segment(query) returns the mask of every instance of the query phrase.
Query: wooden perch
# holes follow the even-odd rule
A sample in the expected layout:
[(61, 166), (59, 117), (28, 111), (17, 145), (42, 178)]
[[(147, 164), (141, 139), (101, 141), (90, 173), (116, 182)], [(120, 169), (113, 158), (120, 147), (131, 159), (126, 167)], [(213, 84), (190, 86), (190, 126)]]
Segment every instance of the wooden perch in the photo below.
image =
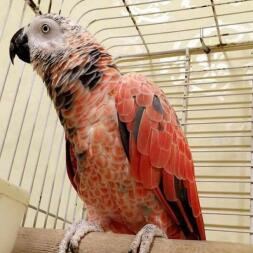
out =
[[(253, 253), (253, 246), (240, 244), (205, 241), (168, 240), (160, 238), (156, 238), (153, 245), (151, 253)], [(12, 253), (57, 253), (58, 246), (64, 234), (63, 230), (40, 229), (22, 228), (19, 232), (17, 240), (14, 249)], [(81, 241), (79, 253), (127, 253), (131, 242), (135, 236), (127, 235), (108, 233), (90, 233)]]

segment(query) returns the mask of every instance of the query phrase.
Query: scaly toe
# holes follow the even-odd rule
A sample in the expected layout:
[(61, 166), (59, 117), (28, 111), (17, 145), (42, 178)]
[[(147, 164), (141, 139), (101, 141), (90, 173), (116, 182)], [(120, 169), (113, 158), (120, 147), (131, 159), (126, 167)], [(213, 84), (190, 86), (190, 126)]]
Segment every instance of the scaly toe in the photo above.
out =
[(63, 239), (60, 244), (58, 253), (67, 253), (70, 249), (72, 253), (78, 253), (79, 244), (81, 240), (84, 236), (90, 232), (102, 232), (103, 230), (98, 224), (85, 221), (81, 220), (83, 221), (76, 222), (72, 224), (65, 234)]
[(151, 224), (147, 224), (138, 232), (134, 240), (131, 245), (130, 249), (128, 253), (137, 253), (139, 248), (139, 253), (149, 253), (151, 248), (151, 245), (154, 239), (154, 237), (162, 237), (167, 238), (165, 232), (155, 225)]

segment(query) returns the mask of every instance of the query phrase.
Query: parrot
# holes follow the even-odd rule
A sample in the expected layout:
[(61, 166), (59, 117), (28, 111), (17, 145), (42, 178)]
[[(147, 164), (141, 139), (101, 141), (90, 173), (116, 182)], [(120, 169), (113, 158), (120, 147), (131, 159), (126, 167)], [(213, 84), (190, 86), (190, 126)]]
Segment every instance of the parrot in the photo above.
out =
[(77, 250), (81, 239), (91, 232), (102, 232), (111, 231), (115, 233), (130, 234), (136, 235), (129, 248), (130, 253), (150, 253), (155, 237), (162, 237), (170, 239), (206, 240), (203, 218), (196, 184), (193, 160), (189, 145), (181, 127), (175, 111), (170, 104), (165, 94), (159, 86), (142, 74), (134, 73), (122, 74), (114, 62), (112, 57), (100, 43), (84, 28), (67, 17), (50, 13), (43, 14), (39, 13), (28, 25), (18, 30), (10, 40), (9, 54), (12, 64), (16, 55), (24, 62), (31, 64), (33, 68), (42, 79), (52, 100), (61, 124), (64, 128), (66, 144), (66, 170), (71, 183), (80, 198), (84, 202), (87, 214), (85, 220), (74, 222), (66, 232), (59, 246), (59, 253), (63, 253), (69, 250)]

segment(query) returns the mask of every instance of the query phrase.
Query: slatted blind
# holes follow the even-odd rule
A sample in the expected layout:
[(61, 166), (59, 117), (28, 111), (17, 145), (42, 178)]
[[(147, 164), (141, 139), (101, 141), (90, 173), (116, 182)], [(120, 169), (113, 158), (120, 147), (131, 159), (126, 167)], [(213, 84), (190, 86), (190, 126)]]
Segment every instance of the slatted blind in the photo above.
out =
[[(253, 240), (252, 163), (252, 65), (253, 26), (252, 21), (253, 1), (249, 0), (240, 1), (230, 0), (214, 1), (204, 0), (200, 1), (194, 0), (175, 1), (171, 0), (125, 0), (82, 1), (72, 0), (67, 1), (61, 0), (45, 1), (41, 0), (39, 5), (43, 12), (57, 12), (61, 11), (62, 15), (69, 16), (83, 25), (106, 47), (113, 56), (122, 73), (135, 72), (145, 74), (163, 89), (177, 113), (190, 144), (194, 159), (199, 193), (204, 216), (207, 238), (211, 240), (230, 241), (248, 243)], [(0, 2), (0, 50), (1, 54), (0, 69), (0, 132), (0, 177), (24, 188), (31, 193), (29, 209), (23, 222), (24, 226), (59, 228), (64, 226), (68, 223), (85, 216), (85, 210), (70, 184), (65, 171), (65, 152), (63, 131), (42, 82), (33, 72), (30, 65), (25, 65), (16, 58), (14, 67), (9, 63), (8, 50), (10, 38), (18, 28), (28, 23), (33, 17), (32, 11), (24, 5), (24, 1), (5, 0)]]

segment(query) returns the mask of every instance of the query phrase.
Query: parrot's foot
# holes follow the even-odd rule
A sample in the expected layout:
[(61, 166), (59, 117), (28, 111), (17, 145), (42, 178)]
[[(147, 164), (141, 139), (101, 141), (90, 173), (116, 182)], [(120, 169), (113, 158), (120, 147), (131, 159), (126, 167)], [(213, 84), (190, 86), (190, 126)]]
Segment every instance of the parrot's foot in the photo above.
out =
[(71, 251), (72, 252), (78, 252), (78, 249), (79, 243), (84, 236), (90, 232), (103, 232), (103, 230), (100, 226), (99, 224), (82, 220), (78, 222), (74, 222), (68, 229), (65, 234), (63, 239), (60, 244), (58, 253), (64, 253), (69, 252), (70, 249)]
[[(138, 253), (136, 252), (143, 253), (149, 253), (151, 248), (151, 245), (154, 239), (154, 237), (162, 237), (167, 238), (167, 236), (164, 231), (163, 232), (160, 228), (153, 224), (147, 224), (138, 232), (134, 240), (131, 245), (130, 249), (128, 253)], [(138, 250), (139, 247), (139, 252)]]

